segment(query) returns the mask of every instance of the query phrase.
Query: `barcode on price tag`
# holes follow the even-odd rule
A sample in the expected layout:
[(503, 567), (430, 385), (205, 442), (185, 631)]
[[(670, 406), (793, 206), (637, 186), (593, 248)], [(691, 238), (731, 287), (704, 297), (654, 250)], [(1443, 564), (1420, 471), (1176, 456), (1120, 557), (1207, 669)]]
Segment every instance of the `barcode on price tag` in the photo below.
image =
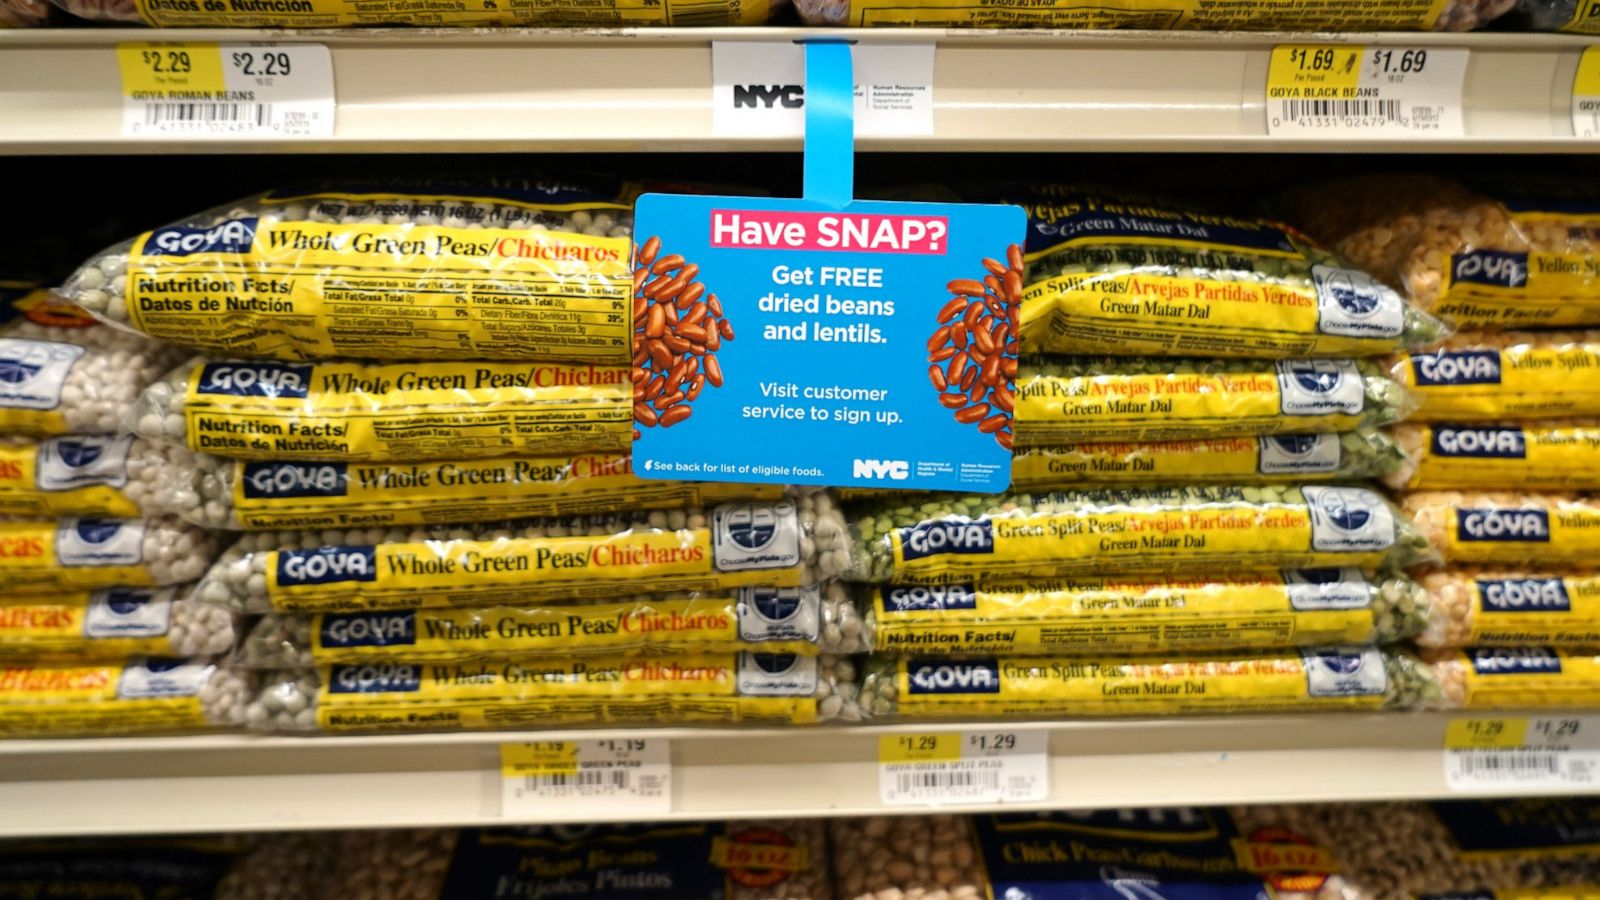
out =
[(1337, 45), (1287, 45), (1274, 48), (1269, 69), (1266, 106), (1269, 134), (1276, 136), (1314, 137), (1330, 139), (1369, 139), (1373, 137), (1446, 137), (1463, 135), (1462, 94), (1468, 58), (1468, 50), (1432, 47), (1368, 47)]
[(1017, 802), (1042, 800), (1048, 797), (1047, 735), (1043, 732), (983, 731), (881, 735), (879, 744), (880, 800), (887, 805), (926, 805)]
[(125, 137), (211, 139), (324, 137), (333, 134), (335, 102), (331, 57), (325, 45), (285, 44), (136, 43), (116, 47), (123, 92), (123, 133)]
[(1534, 718), (1506, 717), (1451, 720), (1446, 730), (1444, 770), (1448, 786), (1455, 791), (1496, 793), (1531, 788), (1568, 788), (1600, 785), (1600, 717), (1588, 716)]
[(671, 772), (668, 741), (656, 739), (604, 739), (594, 740), (522, 742), (500, 745), (500, 767), (496, 775), (500, 782), (503, 814), (511, 818), (520, 814), (557, 815), (604, 810), (625, 810), (629, 812), (664, 813), (671, 810)]

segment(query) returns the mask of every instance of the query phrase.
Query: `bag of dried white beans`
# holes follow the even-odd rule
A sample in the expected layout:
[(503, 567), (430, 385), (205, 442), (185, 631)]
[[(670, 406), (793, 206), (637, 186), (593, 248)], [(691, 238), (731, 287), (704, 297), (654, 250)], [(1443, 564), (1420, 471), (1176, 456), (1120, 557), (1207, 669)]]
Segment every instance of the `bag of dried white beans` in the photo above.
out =
[(1461, 327), (1495, 329), (1600, 325), (1600, 279), (1594, 274), (1600, 259), (1600, 201), (1582, 194), (1571, 181), (1488, 187), (1463, 184), (1441, 176), (1410, 173), (1366, 176), (1304, 186), (1288, 192), (1283, 203), (1289, 219), (1360, 266), (1404, 292), (1422, 308)]
[(127, 417), (129, 430), (147, 439), (232, 458), (361, 462), (471, 459), (527, 454), (627, 451), (631, 445), (628, 368), (620, 366), (531, 363), (288, 363), (197, 359), (177, 368), (143, 392)]
[(0, 308), (0, 431), (13, 436), (47, 437), (72, 434), (107, 435), (123, 433), (123, 417), (140, 393), (184, 357), (182, 352), (157, 341), (102, 326), (77, 311), (52, 303), (41, 291)]
[(1407, 304), (1396, 292), (1280, 224), (1222, 210), (1202, 209), (1173, 198), (1129, 194), (1091, 186), (1030, 185), (996, 191), (1002, 201), (1019, 203), (1030, 213), (1023, 296), (1023, 352), (1094, 355), (1114, 346), (1117, 355), (1207, 356), (1269, 359), (1362, 357), (1388, 354), (1402, 347), (1436, 342), (1447, 334), (1444, 324)]
[(336, 842), (339, 861), (325, 895), (330, 898), (367, 898), (378, 885), (377, 900), (473, 900), (496, 896), (552, 896), (540, 892), (558, 888), (568, 895), (602, 899), (655, 897), (689, 900), (831, 900), (830, 857), (823, 821), (760, 820), (707, 823), (511, 827), (482, 829), (351, 832)]
[[(683, 508), (740, 499), (776, 501), (786, 493), (780, 485), (648, 480), (634, 475), (629, 453), (603, 452), (464, 460), (359, 463), (298, 461), (242, 461), (160, 444), (150, 462), (129, 468), (142, 494), (155, 509), (203, 527), (234, 530), (303, 529), (470, 523), (542, 516), (571, 516), (623, 510)], [(0, 479), (0, 504), (4, 504), (4, 481)]]
[(1211, 4), (1198, 0), (1055, 0), (1043, 6), (1014, 0), (994, 5), (973, 6), (946, 0), (920, 0), (911, 4), (896, 0), (794, 0), (801, 19), (812, 24), (899, 27), (935, 27), (1093, 29), (1172, 29), (1222, 31), (1261, 30), (1307, 31), (1472, 30), (1490, 22), (1512, 8), (1516, 0), (1392, 0), (1357, 7), (1339, 0), (1305, 0), (1293, 4), (1264, 0)]
[(240, 644), (233, 662), (249, 668), (288, 668), (394, 660), (417, 663), (539, 658), (626, 653), (657, 656), (687, 653), (755, 652), (809, 655), (865, 652), (867, 648), (861, 616), (848, 589), (840, 582), (802, 588), (746, 588), (718, 595), (676, 595), (544, 605), (508, 605), (454, 609), (421, 609), (305, 615), (266, 614), (254, 622)]
[(1459, 333), (1438, 347), (1400, 355), (1392, 361), (1391, 374), (1418, 403), (1413, 418), (1422, 421), (1449, 422), (1555, 418), (1600, 415), (1600, 380), (1592, 376), (1600, 370), (1600, 331), (1475, 331)]
[(206, 660), (147, 660), (105, 663), (25, 663), (0, 669), (0, 736), (43, 737), (202, 731), (234, 728), (244, 723), (244, 710), (254, 688), (252, 679)]
[(0, 598), (0, 660), (99, 660), (138, 657), (211, 657), (232, 651), (239, 632), (241, 618), (229, 609), (187, 598), (183, 588), (148, 589), (114, 588), (101, 591)]
[(649, 657), (625, 655), (431, 664), (385, 661), (285, 671), (263, 675), (261, 690), (246, 708), (247, 724), (255, 730), (278, 733), (316, 732), (325, 734), (543, 728), (582, 724), (692, 724), (737, 723), (798, 725), (861, 719), (855, 664), (850, 658), (740, 652)]
[(631, 208), (619, 198), (560, 183), (486, 178), (475, 184), (357, 182), (333, 188), (271, 192), (142, 234), (103, 252), (68, 279), (58, 292), (105, 321), (209, 354), (260, 359), (499, 360), (623, 363), (630, 339), (625, 316), (631, 297)]
[(1579, 566), (1592, 564), (1600, 550), (1600, 497), (1574, 493), (1532, 493), (1465, 491), (1421, 491), (1404, 496), (1401, 509), (1440, 554), (1445, 562), (1470, 564)]
[(27, 594), (120, 587), (144, 587), (173, 585), (197, 581), (214, 559), (218, 543), (211, 533), (171, 519), (116, 519), (72, 518), (57, 520), (0, 519), (0, 592)]
[(1510, 567), (1455, 567), (1424, 573), (1418, 580), (1431, 598), (1428, 627), (1414, 638), (1424, 648), (1456, 648), (1474, 646), (1557, 645), (1567, 647), (1600, 647), (1600, 574), (1577, 570), (1541, 569)]
[(36, 517), (81, 516), (124, 518), (162, 515), (169, 511), (155, 499), (141, 475), (152, 461), (160, 458), (162, 448), (131, 436), (103, 435), (71, 435), (39, 441), (0, 435), (0, 515)]
[(1488, 484), (1510, 490), (1600, 490), (1600, 419), (1513, 422), (1509, 423), (1401, 424), (1391, 431), (1405, 455), (1405, 462), (1384, 477), (1385, 483), (1397, 490), (1472, 489)]
[(197, 598), (247, 612), (327, 612), (541, 603), (568, 600), (638, 597), (641, 593), (671, 591), (730, 591), (745, 587), (797, 588), (840, 576), (848, 560), (843, 518), (826, 492), (801, 492), (791, 499), (727, 503), (710, 509), (640, 511), (558, 519), (538, 519), (472, 527), (333, 529), (323, 531), (246, 533), (216, 561), (196, 589)]

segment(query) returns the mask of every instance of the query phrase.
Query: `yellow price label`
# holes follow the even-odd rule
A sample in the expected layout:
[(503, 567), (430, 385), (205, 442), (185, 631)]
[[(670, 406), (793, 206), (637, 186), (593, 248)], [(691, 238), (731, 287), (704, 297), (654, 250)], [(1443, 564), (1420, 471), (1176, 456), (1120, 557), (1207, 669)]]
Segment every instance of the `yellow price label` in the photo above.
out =
[(578, 748), (575, 741), (542, 741), (505, 744), (500, 745), (501, 772), (504, 777), (537, 777), (555, 775), (575, 775), (578, 771)]
[(116, 49), (124, 94), (131, 97), (153, 94), (165, 96), (174, 91), (194, 91), (214, 94), (226, 90), (222, 57), (218, 43), (132, 43), (118, 45)]
[(879, 738), (879, 763), (947, 762), (960, 761), (962, 740), (960, 733), (923, 733), (919, 734), (886, 735)]
[(1600, 96), (1600, 46), (1586, 48), (1580, 59), (1574, 82), (1573, 91), (1575, 95), (1586, 96)]
[(1268, 78), (1268, 98), (1295, 98), (1320, 96), (1319, 91), (1352, 88), (1359, 86), (1361, 62), (1365, 51), (1365, 47), (1341, 45), (1284, 45), (1274, 48), (1270, 62)]
[(1454, 750), (1467, 749), (1509, 749), (1521, 747), (1525, 744), (1530, 721), (1525, 718), (1471, 718), (1453, 720), (1448, 723), (1445, 738), (1445, 748)]

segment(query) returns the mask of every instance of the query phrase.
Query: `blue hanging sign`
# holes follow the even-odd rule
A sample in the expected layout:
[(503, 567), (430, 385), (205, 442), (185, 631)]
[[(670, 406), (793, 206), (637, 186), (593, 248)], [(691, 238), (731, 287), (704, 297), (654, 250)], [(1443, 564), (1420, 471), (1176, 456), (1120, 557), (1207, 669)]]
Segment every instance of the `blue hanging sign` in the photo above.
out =
[(851, 60), (845, 43), (807, 45), (805, 198), (789, 199), (646, 194), (635, 206), (634, 472), (648, 478), (1000, 492), (1009, 485), (1025, 213), (1017, 206), (852, 201)]

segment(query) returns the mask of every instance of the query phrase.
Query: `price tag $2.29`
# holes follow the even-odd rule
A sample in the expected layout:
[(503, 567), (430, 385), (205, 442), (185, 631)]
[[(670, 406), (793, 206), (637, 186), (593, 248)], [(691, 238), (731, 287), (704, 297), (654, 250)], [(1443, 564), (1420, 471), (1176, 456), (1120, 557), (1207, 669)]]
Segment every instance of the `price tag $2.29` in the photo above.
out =
[(335, 102), (331, 57), (326, 46), (315, 44), (253, 44), (223, 45), (208, 43), (156, 44), (121, 44), (116, 49), (123, 90), (123, 135), (128, 137), (226, 140), (325, 137), (333, 134)]

